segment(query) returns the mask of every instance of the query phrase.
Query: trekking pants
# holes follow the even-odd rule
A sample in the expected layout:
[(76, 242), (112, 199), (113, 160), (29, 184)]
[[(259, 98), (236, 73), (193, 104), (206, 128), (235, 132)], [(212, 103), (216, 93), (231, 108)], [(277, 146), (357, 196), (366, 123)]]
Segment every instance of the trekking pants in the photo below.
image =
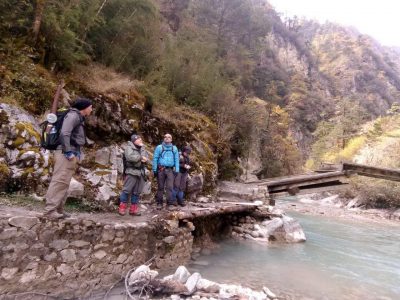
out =
[(68, 160), (64, 155), (61, 150), (56, 150), (54, 154), (54, 159), (55, 161), (54, 166), (53, 173), (50, 184), (45, 197), (46, 199), (45, 213), (49, 213), (55, 211), (63, 214), (65, 202), (67, 198), (67, 194), (72, 177), (76, 170), (77, 166), (78, 158), (73, 158), (72, 160)]
[(127, 174), (125, 178), (124, 184), (120, 198), (120, 202), (126, 203), (129, 196), (130, 194), (131, 196), (131, 201), (133, 204), (137, 204), (140, 195), (143, 189), (145, 182), (143, 176), (138, 176)]
[(185, 189), (186, 191), (186, 186), (188, 177), (188, 173), (186, 172), (182, 173), (180, 172), (175, 176), (174, 185), (174, 191), (175, 197), (176, 197), (179, 204), (183, 204), (184, 202), (184, 198), (183, 200), (184, 194)]
[(156, 198), (157, 204), (161, 204), (163, 203), (163, 199), (164, 189), (166, 190), (166, 200), (168, 205), (169, 205), (173, 204), (174, 200), (173, 201), (172, 195), (174, 183), (174, 173), (172, 168), (164, 168), (163, 170), (159, 170), (157, 176), (158, 189), (156, 194)]

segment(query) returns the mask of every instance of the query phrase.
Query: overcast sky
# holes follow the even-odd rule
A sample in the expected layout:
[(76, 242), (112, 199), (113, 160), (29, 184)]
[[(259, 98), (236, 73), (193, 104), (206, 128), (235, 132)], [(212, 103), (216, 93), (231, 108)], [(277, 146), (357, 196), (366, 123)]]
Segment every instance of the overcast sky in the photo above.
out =
[(286, 16), (303, 16), (309, 19), (314, 19), (322, 23), (326, 21), (330, 21), (348, 26), (355, 26), (360, 32), (371, 36), (382, 44), (388, 46), (400, 46), (400, 0), (378, 0), (374, 1), (370, 0), (280, 0), (269, 0), (276, 10)]

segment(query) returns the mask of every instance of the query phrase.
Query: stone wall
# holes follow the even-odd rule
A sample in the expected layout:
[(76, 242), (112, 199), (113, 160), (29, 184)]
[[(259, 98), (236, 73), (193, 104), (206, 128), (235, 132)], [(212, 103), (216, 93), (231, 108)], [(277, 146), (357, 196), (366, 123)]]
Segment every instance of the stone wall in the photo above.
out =
[(154, 260), (153, 266), (160, 268), (176, 266), (186, 262), (190, 257), (193, 240), (191, 232), (194, 228), (190, 222), (179, 225), (177, 220), (151, 222), (110, 224), (88, 220), (72, 218), (60, 221), (50, 221), (40, 217), (13, 216), (15, 217), (0, 217), (0, 300), (4, 295), (31, 291), (48, 293), (68, 298), (89, 296), (94, 290), (100, 289), (104, 290), (126, 275), (129, 270), (144, 263), (150, 259)]

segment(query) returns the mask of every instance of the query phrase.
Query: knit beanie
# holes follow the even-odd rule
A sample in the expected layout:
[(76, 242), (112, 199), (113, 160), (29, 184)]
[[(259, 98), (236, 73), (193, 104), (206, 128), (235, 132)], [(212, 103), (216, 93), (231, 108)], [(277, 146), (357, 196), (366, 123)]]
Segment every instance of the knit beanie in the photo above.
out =
[(138, 138), (139, 140), (140, 136), (135, 134), (134, 133), (131, 137), (131, 140), (133, 144)]
[(185, 153), (190, 154), (192, 150), (190, 146), (184, 146), (182, 150), (182, 152), (187, 152)]
[(78, 98), (72, 105), (72, 106), (70, 107), (75, 108), (80, 111), (83, 110), (92, 105), (92, 104), (91, 100), (84, 98)]

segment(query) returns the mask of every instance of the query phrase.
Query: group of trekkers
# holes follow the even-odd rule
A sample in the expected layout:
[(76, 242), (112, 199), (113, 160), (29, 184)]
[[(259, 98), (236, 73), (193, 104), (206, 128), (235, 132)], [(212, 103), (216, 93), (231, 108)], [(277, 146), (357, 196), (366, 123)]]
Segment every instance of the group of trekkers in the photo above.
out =
[[(188, 176), (188, 172), (191, 167), (189, 155), (192, 149), (188, 146), (183, 147), (181, 152), (178, 151), (177, 147), (172, 144), (172, 135), (168, 133), (164, 135), (164, 139), (162, 143), (156, 147), (153, 155), (152, 170), (158, 186), (156, 195), (157, 209), (163, 209), (163, 202), (164, 192), (166, 192), (166, 202), (168, 210), (173, 210), (176, 205), (185, 206), (184, 193)], [(120, 215), (125, 215), (127, 210), (129, 196), (131, 204), (129, 210), (129, 215), (140, 215), (138, 204), (140, 196), (148, 177), (146, 165), (149, 160), (149, 156), (144, 147), (142, 139), (139, 135), (133, 134), (124, 152), (125, 169), (124, 174), (124, 185), (120, 197), (120, 202), (118, 211)]]
[[(84, 122), (86, 116), (90, 115), (93, 109), (91, 100), (84, 98), (78, 98), (71, 106), (70, 110), (65, 115), (59, 133), (59, 144), (54, 154), (54, 167), (51, 181), (45, 197), (46, 201), (44, 216), (54, 219), (60, 219), (70, 216), (63, 210), (68, 194), (69, 186), (73, 175), (81, 158), (81, 149), (86, 141)], [(163, 208), (163, 200), (165, 191), (167, 209), (172, 210), (178, 205), (185, 206), (184, 194), (189, 171), (191, 167), (191, 162), (189, 156), (192, 148), (185, 146), (179, 152), (176, 146), (172, 144), (172, 135), (168, 133), (164, 135), (163, 142), (155, 148), (152, 164), (152, 171), (157, 181), (156, 205), (159, 210)], [(118, 213), (125, 216), (130, 201), (129, 215), (140, 215), (138, 202), (148, 179), (147, 165), (150, 161), (142, 139), (139, 135), (133, 134), (125, 149), (123, 157), (124, 163), (124, 184), (119, 199)]]

